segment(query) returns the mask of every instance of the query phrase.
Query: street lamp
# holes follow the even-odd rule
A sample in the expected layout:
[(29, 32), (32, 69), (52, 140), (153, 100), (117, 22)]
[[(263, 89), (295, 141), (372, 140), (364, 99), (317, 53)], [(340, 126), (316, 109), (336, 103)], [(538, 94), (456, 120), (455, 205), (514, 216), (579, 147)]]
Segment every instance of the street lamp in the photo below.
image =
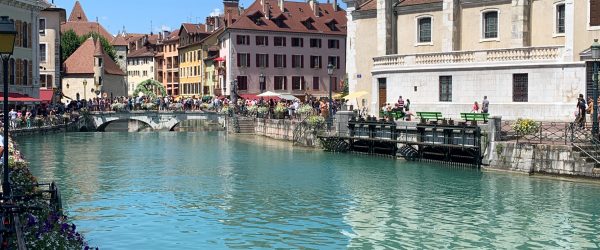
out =
[(8, 74), (8, 67), (9, 59), (13, 53), (14, 47), (14, 42), (17, 34), (13, 20), (9, 20), (7, 16), (2, 16), (0, 19), (0, 56), (2, 57), (4, 78), (3, 95), (3, 111), (4, 115), (3, 120), (3, 149), (3, 178), (2, 183), (3, 195), (2, 199), (9, 199), (11, 194), (9, 179), (9, 169), (8, 165), (9, 155), (9, 142), (8, 138), (9, 132), (9, 119), (8, 112), (9, 114), (8, 94), (9, 90), (8, 87), (9, 83)]
[(233, 105), (237, 105), (237, 89), (238, 81), (239, 80), (235, 79), (232, 82), (232, 84), (230, 92), (231, 92), (230, 95), (231, 103), (232, 101)]
[(595, 139), (598, 139), (599, 126), (598, 121), (598, 66), (598, 61), (600, 58), (600, 43), (598, 43), (598, 39), (594, 39), (594, 42), (591, 46), (591, 54), (594, 61), (593, 68), (593, 106), (593, 116), (592, 133)]
[(84, 100), (87, 100), (86, 96), (87, 90), (86, 92), (87, 80), (84, 79), (83, 81), (84, 91)]
[(263, 93), (266, 89), (265, 82), (266, 78), (264, 74), (262, 73), (261, 72), (259, 76), (260, 92)]
[(328, 121), (328, 128), (330, 129), (332, 125), (333, 121), (332, 106), (333, 102), (332, 101), (332, 90), (333, 86), (332, 77), (334, 70), (334, 65), (331, 63), (329, 63), (327, 67), (327, 72), (329, 76), (329, 83), (330, 81), (329, 88), (329, 106), (328, 110), (329, 114)]

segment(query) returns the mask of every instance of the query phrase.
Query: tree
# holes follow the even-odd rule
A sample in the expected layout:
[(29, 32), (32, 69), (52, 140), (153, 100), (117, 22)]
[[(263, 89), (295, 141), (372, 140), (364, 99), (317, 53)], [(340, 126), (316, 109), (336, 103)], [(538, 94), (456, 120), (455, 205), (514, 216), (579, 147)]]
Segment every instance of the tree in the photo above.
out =
[(80, 37), (72, 30), (67, 31), (62, 34), (61, 39), (62, 58), (63, 62), (77, 50), (89, 37), (93, 37), (97, 40), (99, 38), (103, 48), (106, 54), (115, 62), (117, 57), (116, 52), (114, 48), (107, 39), (95, 32), (92, 32)]
[(138, 84), (134, 91), (133, 96), (138, 96), (140, 92), (144, 94), (144, 96), (146, 96), (152, 99), (156, 98), (158, 93), (162, 96), (166, 96), (166, 90), (164, 86), (159, 82), (155, 80), (149, 79)]
[(80, 38), (77, 35), (73, 30), (68, 30), (61, 35), (61, 58), (63, 62), (78, 49), (81, 44)]

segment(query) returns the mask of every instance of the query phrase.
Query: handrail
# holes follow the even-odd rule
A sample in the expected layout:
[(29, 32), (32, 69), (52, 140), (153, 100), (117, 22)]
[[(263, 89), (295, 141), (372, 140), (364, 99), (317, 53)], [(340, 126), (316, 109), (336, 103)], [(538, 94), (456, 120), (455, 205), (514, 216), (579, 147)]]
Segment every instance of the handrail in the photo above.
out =
[(306, 130), (308, 130), (307, 121), (309, 117), (308, 114), (302, 121), (298, 123), (298, 124), (294, 130), (293, 135), (293, 144), (295, 145), (300, 142), (299, 141), (303, 134), (305, 134)]

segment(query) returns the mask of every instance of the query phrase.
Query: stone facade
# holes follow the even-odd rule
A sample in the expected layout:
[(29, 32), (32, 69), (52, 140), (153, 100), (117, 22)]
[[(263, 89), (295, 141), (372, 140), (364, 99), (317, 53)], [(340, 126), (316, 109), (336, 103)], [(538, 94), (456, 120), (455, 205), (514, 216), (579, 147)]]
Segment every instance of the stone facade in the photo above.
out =
[[(395, 14), (390, 14), (389, 0), (372, 0), (377, 4), (366, 4), (362, 1), (347, 0), (350, 14), (353, 18), (348, 26), (356, 31), (357, 35), (349, 34), (355, 41), (347, 56), (351, 91), (366, 91), (370, 93), (366, 100), (370, 114), (377, 115), (379, 109), (386, 103), (395, 103), (399, 96), (412, 101), (412, 111), (442, 111), (446, 117), (459, 118), (459, 113), (471, 111), (471, 107), (475, 101), (481, 102), (484, 96), (488, 96), (491, 103), (490, 112), (501, 115), (506, 119), (529, 118), (540, 120), (572, 121), (578, 94), (589, 95), (591, 87), (589, 74), (591, 63), (586, 62), (593, 38), (600, 38), (600, 28), (589, 26), (589, 0), (576, 1), (572, 0), (556, 1), (493, 0), (483, 1), (459, 0), (403, 1), (393, 7)], [(420, 18), (430, 18), (429, 31), (430, 41), (424, 42), (419, 41), (419, 22)], [(376, 35), (363, 36), (360, 31), (373, 26), (372, 21), (377, 23)], [(364, 82), (364, 72), (370, 72), (371, 78), (368, 88)], [(373, 65), (365, 63), (365, 58), (372, 59)]]
[(42, 11), (40, 15), (39, 30), (40, 47), (39, 45), (40, 53), (40, 87), (51, 89), (60, 87), (61, 77), (61, 64), (60, 35), (60, 24), (66, 20), (66, 10), (59, 8), (49, 8)]

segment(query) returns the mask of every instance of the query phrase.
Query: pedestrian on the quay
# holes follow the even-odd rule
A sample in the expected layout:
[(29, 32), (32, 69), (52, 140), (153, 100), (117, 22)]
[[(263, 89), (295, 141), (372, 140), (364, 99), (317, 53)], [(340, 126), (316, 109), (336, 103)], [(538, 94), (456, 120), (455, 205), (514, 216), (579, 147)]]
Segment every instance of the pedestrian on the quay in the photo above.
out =
[(472, 111), (470, 112), (474, 113), (478, 113), (479, 111), (479, 105), (477, 101), (475, 101), (473, 106), (472, 107)]
[(486, 115), (489, 111), (489, 101), (487, 96), (484, 96), (484, 98), (482, 102), (482, 113), (486, 113)]
[(587, 107), (586, 106), (586, 102), (583, 96), (583, 94), (580, 94), (576, 105), (578, 113), (577, 116), (576, 122), (580, 128), (584, 128), (586, 120), (586, 111)]

